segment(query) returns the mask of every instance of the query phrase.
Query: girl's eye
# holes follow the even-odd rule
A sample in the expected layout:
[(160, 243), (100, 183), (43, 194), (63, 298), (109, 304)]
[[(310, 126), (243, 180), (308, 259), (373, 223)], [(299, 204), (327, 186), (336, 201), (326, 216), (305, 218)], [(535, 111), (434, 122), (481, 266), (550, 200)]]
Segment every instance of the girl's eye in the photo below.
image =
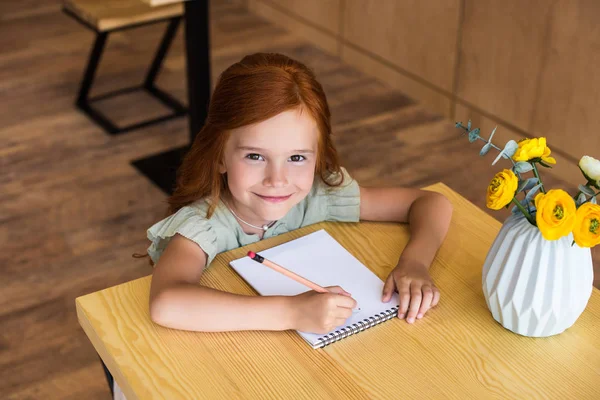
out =
[(294, 155), (290, 157), (290, 160), (293, 162), (300, 162), (305, 160), (307, 158), (301, 155)]
[(253, 153), (246, 155), (246, 159), (247, 158), (254, 161), (259, 161), (264, 160), (262, 156), (258, 154), (254, 153)]

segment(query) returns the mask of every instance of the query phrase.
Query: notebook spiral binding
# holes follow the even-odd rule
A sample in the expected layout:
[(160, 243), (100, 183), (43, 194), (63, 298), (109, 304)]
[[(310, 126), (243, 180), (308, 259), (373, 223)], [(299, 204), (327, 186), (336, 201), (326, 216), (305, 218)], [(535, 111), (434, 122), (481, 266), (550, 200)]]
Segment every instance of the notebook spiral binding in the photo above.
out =
[(328, 334), (318, 339), (315, 345), (313, 346), (315, 349), (324, 347), (330, 344), (367, 329), (393, 318), (398, 314), (399, 304), (385, 311), (363, 320), (359, 322), (345, 327)]

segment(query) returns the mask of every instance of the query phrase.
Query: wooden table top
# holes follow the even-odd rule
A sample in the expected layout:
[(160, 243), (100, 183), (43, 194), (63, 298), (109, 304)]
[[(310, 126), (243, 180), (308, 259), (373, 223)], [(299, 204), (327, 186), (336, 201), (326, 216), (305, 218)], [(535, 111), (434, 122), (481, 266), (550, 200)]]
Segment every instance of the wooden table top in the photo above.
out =
[[(76, 304), (79, 321), (97, 351), (129, 399), (270, 398), (398, 398), (545, 398), (600, 399), (600, 290), (594, 289), (586, 309), (574, 326), (558, 336), (546, 338), (523, 337), (506, 330), (493, 319), (483, 298), (481, 271), (486, 254), (501, 224), (442, 183), (426, 188), (446, 194), (455, 207), (449, 233), (431, 268), (431, 274), (442, 295), (439, 305), (423, 319), (411, 325), (402, 320), (394, 319), (319, 350), (313, 350), (295, 331), (275, 332), (254, 331), (219, 333), (185, 332), (162, 327), (150, 322), (148, 306), (150, 276), (77, 298)], [(408, 226), (394, 223), (340, 223), (324, 222), (218, 255), (200, 279), (202, 285), (241, 294), (257, 295), (228, 265), (229, 261), (244, 256), (248, 250), (260, 251), (323, 228), (383, 280), (395, 264), (409, 237)]]

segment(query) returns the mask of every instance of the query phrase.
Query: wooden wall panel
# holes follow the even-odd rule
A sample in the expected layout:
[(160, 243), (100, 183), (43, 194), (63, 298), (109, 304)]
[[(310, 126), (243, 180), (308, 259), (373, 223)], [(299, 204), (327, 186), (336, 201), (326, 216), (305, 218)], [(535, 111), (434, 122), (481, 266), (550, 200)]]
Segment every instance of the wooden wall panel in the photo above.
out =
[[(289, 12), (279, 6), (274, 6), (269, 2), (257, 0), (249, 0), (248, 7), (251, 12), (309, 41), (324, 50), (332, 54), (339, 54), (339, 46), (337, 38), (330, 33), (327, 33), (320, 29), (306, 23), (295, 17)], [(332, 12), (330, 15), (335, 21), (339, 20), (338, 15)], [(326, 21), (322, 17), (321, 22)]]
[(541, 68), (544, 43), (544, 36), (549, 16), (549, 2), (545, 0), (535, 0), (524, 2), (520, 0), (465, 0), (464, 17), (462, 26), (457, 91), (457, 96), (467, 102), (500, 118), (525, 131), (529, 131), (536, 97), (538, 78)]
[(552, 9), (546, 61), (541, 73), (540, 94), (535, 111), (532, 133), (537, 136), (547, 136), (554, 144), (578, 159), (584, 154), (600, 159), (600, 76), (597, 69), (600, 64), (600, 25), (597, 20), (600, 15), (600, 2), (593, 0), (578, 0), (576, 1), (560, 1)]
[(595, 22), (600, 14), (600, 2), (594, 0), (558, 1), (543, 0), (498, 2), (493, 0), (439, 0), (433, 5), (415, 0), (325, 0), (244, 0), (252, 12), (309, 41), (383, 83), (401, 91), (431, 110), (448, 117), (481, 115), (482, 120), (501, 124), (516, 137), (546, 136), (552, 148), (563, 152), (556, 156), (561, 165), (551, 172), (563, 179), (576, 180), (580, 175), (575, 163), (584, 153), (600, 159), (600, 133), (594, 132), (600, 120), (600, 78), (595, 73), (596, 65), (600, 64), (600, 25)]
[(289, 12), (336, 35), (340, 35), (340, 9), (342, 0), (264, 0), (264, 2), (274, 7), (287, 10)]
[(387, 0), (383, 1), (347, 1), (344, 8), (344, 40), (368, 52), (376, 55), (411, 74), (449, 92), (453, 91), (454, 72), (456, 57), (456, 47), (460, 6), (460, 0), (438, 0), (433, 7), (429, 2), (416, 0)]
[(342, 55), (342, 59), (345, 63), (353, 66), (364, 73), (377, 78), (381, 82), (391, 87), (400, 91), (422, 104), (429, 109), (449, 118), (451, 109), (451, 101), (450, 97), (435, 89), (418, 81), (412, 79), (392, 68), (381, 63), (369, 56), (348, 46), (344, 46), (341, 51)]

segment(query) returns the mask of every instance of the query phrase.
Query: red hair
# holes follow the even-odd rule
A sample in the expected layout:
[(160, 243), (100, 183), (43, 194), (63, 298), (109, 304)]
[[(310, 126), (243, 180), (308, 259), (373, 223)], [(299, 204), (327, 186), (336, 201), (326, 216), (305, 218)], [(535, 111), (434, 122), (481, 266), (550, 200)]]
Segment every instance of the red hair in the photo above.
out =
[(244, 126), (259, 123), (288, 110), (297, 108), (307, 112), (316, 121), (319, 131), (318, 146), (315, 173), (331, 186), (339, 186), (342, 182), (330, 183), (327, 178), (332, 173), (342, 175), (338, 157), (331, 138), (330, 110), (322, 87), (311, 70), (301, 63), (281, 54), (265, 53), (258, 53), (245, 57), (225, 70), (220, 77), (211, 99), (206, 122), (196, 137), (177, 172), (176, 186), (174, 192), (168, 200), (170, 215), (183, 207), (203, 198), (207, 198), (211, 203), (206, 217), (210, 218), (219, 200), (220, 194), (227, 189), (226, 181), (219, 171), (229, 131)]

